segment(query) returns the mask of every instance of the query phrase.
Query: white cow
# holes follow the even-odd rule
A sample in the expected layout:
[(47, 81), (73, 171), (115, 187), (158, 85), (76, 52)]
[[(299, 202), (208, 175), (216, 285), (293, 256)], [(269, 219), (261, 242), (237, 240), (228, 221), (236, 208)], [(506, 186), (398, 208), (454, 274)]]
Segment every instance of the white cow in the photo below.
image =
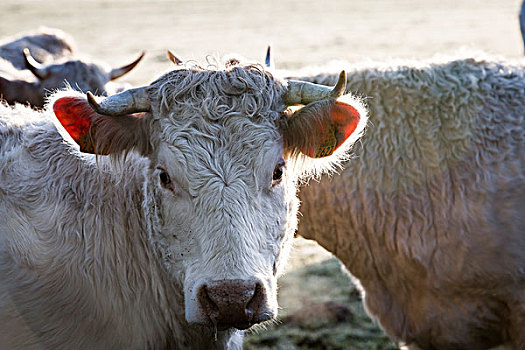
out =
[[(348, 65), (348, 88), (368, 97), (370, 128), (354, 152), (355, 158), (340, 176), (314, 183), (300, 191), (302, 217), (298, 232), (305, 237), (314, 239), (337, 256), (362, 285), (365, 307), (391, 338), (414, 349), (485, 349), (505, 343), (512, 343), (515, 349), (525, 349), (525, 65), (482, 57), (390, 64)], [(325, 71), (300, 78), (324, 84), (338, 77)]]
[[(344, 76), (334, 89), (298, 82), (276, 80), (260, 66), (229, 61), (221, 68), (209, 70), (197, 67), (176, 69), (147, 86), (129, 90), (98, 102), (90, 93), (87, 99), (78, 92), (66, 91), (56, 94), (42, 114), (21, 106), (0, 108), (0, 343), (14, 349), (143, 349), (174, 348), (217, 349), (241, 347), (242, 330), (276, 316), (276, 281), (288, 253), (296, 223), (296, 183), (301, 175), (334, 167), (363, 130), (367, 118), (362, 106), (348, 95), (339, 97), (344, 89)], [(304, 108), (292, 113), (286, 106), (304, 103)]]

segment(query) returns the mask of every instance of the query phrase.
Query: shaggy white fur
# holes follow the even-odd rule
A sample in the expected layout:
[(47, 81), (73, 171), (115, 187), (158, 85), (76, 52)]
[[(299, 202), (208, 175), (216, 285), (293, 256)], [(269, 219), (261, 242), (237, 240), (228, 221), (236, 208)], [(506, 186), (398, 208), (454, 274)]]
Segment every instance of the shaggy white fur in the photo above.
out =
[[(40, 114), (23, 107), (0, 107), (0, 339), (12, 349), (155, 349), (166, 348), (191, 349), (241, 348), (242, 332), (231, 328), (220, 332), (214, 326), (199, 301), (198, 292), (208, 283), (231, 281), (257, 280), (264, 297), (261, 303), (262, 321), (277, 313), (276, 282), (288, 254), (295, 229), (297, 208), (296, 183), (299, 175), (308, 169), (282, 168), (283, 160), (293, 163), (293, 143), (284, 148), (283, 137), (288, 118), (281, 97), (287, 86), (257, 66), (231, 64), (214, 70), (182, 69), (166, 74), (148, 88), (152, 111), (139, 116), (111, 117), (100, 115), (91, 110), (84, 97), (69, 90), (54, 96), (49, 105), (68, 107), (60, 111), (86, 111), (95, 123), (89, 136), (115, 153), (108, 157), (82, 153), (48, 109)], [(361, 118), (354, 133), (337, 153), (345, 153), (366, 124), (366, 112), (354, 101)], [(328, 168), (340, 158), (334, 155), (311, 161), (313, 169), (317, 161)], [(305, 113), (306, 123), (329, 117), (326, 110), (321, 116)], [(305, 138), (320, 139), (315, 134), (303, 134)]]
[[(483, 349), (509, 342), (517, 349), (525, 349), (525, 68), (522, 63), (517, 64), (485, 58), (461, 58), (391, 64), (342, 65), (348, 72), (348, 89), (366, 98), (370, 116), (369, 130), (355, 149), (354, 157), (340, 176), (313, 183), (301, 190), (302, 212), (299, 235), (314, 239), (341, 259), (350, 272), (362, 286), (365, 306), (392, 339), (424, 349)], [(324, 84), (335, 82), (337, 74), (318, 69), (293, 75), (301, 79)]]

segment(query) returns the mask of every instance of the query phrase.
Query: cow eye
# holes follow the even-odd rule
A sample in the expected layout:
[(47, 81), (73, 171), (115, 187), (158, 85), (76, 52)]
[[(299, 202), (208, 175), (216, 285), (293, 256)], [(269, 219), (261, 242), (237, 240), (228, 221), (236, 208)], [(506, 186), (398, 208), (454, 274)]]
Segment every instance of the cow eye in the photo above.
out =
[(161, 183), (166, 186), (167, 185), (171, 182), (171, 180), (169, 176), (166, 172), (161, 172), (159, 176)]
[(158, 169), (160, 170), (159, 177), (160, 182), (163, 187), (167, 188), (170, 186), (171, 182), (171, 180), (169, 176), (165, 170), (163, 169)]
[(285, 167), (285, 163), (283, 159), (281, 159), (277, 164), (274, 170), (272, 177), (272, 184), (270, 185), (274, 186), (281, 182), (283, 174)]

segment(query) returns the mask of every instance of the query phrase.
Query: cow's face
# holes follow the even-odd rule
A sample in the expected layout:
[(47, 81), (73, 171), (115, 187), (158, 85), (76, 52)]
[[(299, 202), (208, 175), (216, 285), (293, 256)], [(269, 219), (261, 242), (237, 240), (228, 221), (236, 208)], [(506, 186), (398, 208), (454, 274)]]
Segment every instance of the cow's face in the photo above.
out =
[[(229, 67), (224, 70), (180, 70), (169, 73), (144, 90), (129, 91), (122, 94), (127, 100), (106, 99), (103, 103), (124, 106), (133, 105), (132, 111), (150, 111), (142, 115), (110, 117), (96, 101), (90, 101), (97, 113), (91, 109), (85, 100), (62, 98), (54, 103), (55, 112), (63, 125), (80, 120), (88, 120), (90, 126), (84, 134), (77, 128), (70, 133), (83, 150), (111, 154), (135, 148), (151, 159), (151, 165), (146, 180), (144, 209), (152, 246), (163, 265), (183, 291), (187, 322), (213, 326), (222, 329), (233, 327), (242, 329), (274, 317), (277, 309), (276, 278), (282, 269), (296, 225), (297, 201), (295, 194), (297, 177), (309, 161), (326, 166), (338, 158), (333, 151), (344, 152), (343, 141), (357, 137), (365, 122), (364, 114), (359, 106), (338, 102), (332, 97), (307, 106), (293, 114), (287, 112), (283, 100), (291, 90), (257, 67)], [(76, 103), (75, 121), (68, 115)]]
[(276, 294), (276, 277), (287, 254), (296, 224), (296, 205), (295, 188), (287, 171), (283, 152), (282, 137), (275, 120), (271, 122), (271, 114), (274, 118), (280, 115), (269, 110), (265, 116), (253, 119), (243, 115), (229, 117), (225, 123), (219, 122), (204, 130), (199, 125), (205, 118), (195, 114), (195, 122), (161, 119), (162, 138), (148, 184), (154, 194), (149, 205), (157, 221), (158, 229), (154, 229), (151, 239), (161, 255), (163, 263), (184, 288), (186, 317), (188, 321), (211, 325), (215, 323), (224, 328), (232, 327), (243, 328), (274, 317), (277, 309)]

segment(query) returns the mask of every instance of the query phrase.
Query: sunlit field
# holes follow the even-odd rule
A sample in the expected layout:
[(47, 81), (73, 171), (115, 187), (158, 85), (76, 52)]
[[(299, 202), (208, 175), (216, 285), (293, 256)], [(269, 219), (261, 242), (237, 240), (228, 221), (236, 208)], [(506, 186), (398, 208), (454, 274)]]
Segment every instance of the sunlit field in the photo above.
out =
[[(351, 62), (380, 61), (403, 58), (422, 59), (442, 54), (470, 51), (516, 59), (522, 58), (524, 50), (518, 22), (519, 0), (478, 1), (472, 0), (342, 0), (338, 1), (288, 0), (244, 1), (237, 0), (173, 1), (110, 1), (104, 0), (82, 1), (45, 1), (1, 0), (0, 5), (0, 38), (45, 26), (62, 29), (76, 38), (78, 52), (117, 66), (128, 63), (146, 49), (147, 55), (138, 67), (123, 79), (134, 85), (147, 84), (173, 67), (166, 53), (168, 48), (183, 59), (206, 63), (207, 55), (218, 56), (234, 53), (253, 61), (263, 63), (266, 47), (272, 45), (276, 69), (292, 70), (314, 65), (321, 66), (333, 61), (346, 60)], [(275, 323), (258, 327), (247, 334), (245, 349), (393, 349), (397, 348), (368, 317), (362, 307), (359, 293), (336, 259), (314, 243), (298, 238), (285, 276), (280, 279), (279, 298), (281, 307), (279, 320)]]

